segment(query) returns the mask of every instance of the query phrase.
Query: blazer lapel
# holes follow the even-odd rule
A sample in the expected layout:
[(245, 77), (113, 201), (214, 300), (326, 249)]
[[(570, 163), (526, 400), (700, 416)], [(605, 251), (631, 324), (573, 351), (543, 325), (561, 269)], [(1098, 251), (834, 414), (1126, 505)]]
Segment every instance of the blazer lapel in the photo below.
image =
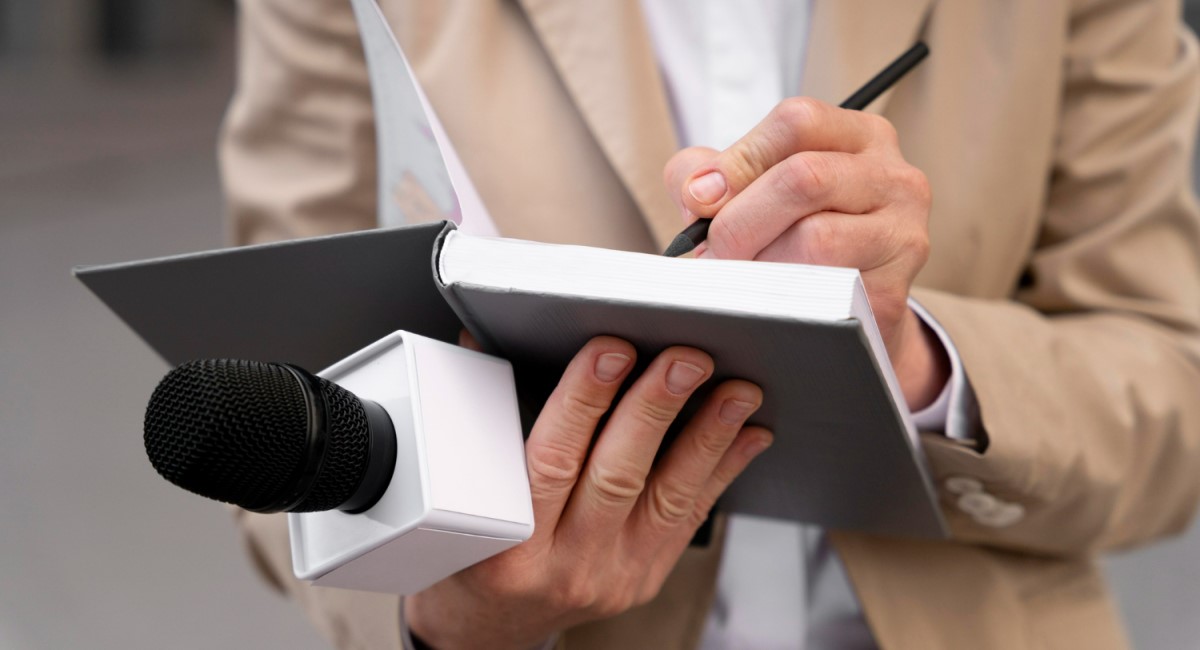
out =
[[(920, 35), (933, 0), (814, 0), (802, 86), (803, 94), (837, 105), (912, 45)], [(888, 91), (865, 110), (874, 113), (882, 113), (892, 93)]]
[(660, 246), (665, 246), (681, 228), (681, 219), (661, 184), (663, 166), (678, 147), (664, 89), (646, 27), (637, 0), (573, 1), (549, 0), (520, 0), (532, 25), (598, 144), (643, 213), (650, 231)]

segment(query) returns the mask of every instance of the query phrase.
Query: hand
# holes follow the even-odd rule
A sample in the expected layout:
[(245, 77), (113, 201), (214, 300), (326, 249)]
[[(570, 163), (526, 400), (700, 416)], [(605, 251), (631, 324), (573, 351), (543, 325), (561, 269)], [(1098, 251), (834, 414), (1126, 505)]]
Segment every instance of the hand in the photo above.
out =
[(748, 134), (723, 152), (697, 147), (681, 150), (667, 164), (664, 175), (668, 189), (688, 223), (699, 217), (713, 217), (707, 240), (696, 252), (701, 257), (800, 263), (859, 268), (873, 311), (910, 408), (917, 410), (932, 402), (948, 378), (948, 360), (940, 343), (909, 308), (907, 301), (914, 278), (927, 261), (930, 245), (927, 225), (932, 196), (925, 176), (901, 157), (896, 131), (886, 119), (872, 114), (842, 109), (806, 97), (784, 100)]
[(529, 648), (570, 625), (614, 615), (653, 598), (720, 494), (757, 454), (769, 446), (772, 434), (758, 427), (742, 426), (762, 402), (759, 387), (736, 379), (720, 384), (655, 466), (653, 462), (666, 430), (694, 390), (712, 375), (714, 365), (706, 353), (678, 346), (663, 351), (627, 391), (598, 435), (597, 428), (634, 363), (635, 351), (630, 344), (609, 336), (591, 340), (572, 360), (536, 422), (525, 445), (536, 529), (530, 540), (461, 572), (405, 600), (405, 615), (413, 632), (433, 648)]

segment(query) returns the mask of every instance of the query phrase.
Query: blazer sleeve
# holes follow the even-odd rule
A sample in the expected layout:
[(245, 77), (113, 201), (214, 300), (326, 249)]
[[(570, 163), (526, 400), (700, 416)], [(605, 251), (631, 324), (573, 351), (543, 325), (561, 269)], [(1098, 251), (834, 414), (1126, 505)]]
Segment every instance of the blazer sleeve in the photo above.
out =
[(400, 597), (396, 595), (311, 586), (295, 577), (292, 571), (286, 515), (280, 514), (265, 515), (231, 508), (245, 540), (251, 561), (263, 579), (273, 588), (297, 603), (320, 634), (337, 650), (406, 650), (400, 624)]
[(240, 0), (239, 15), (237, 85), (220, 134), (219, 159), (228, 206), (229, 233), (235, 244), (247, 244), (370, 228), (376, 225), (376, 155), (374, 121), (367, 69), (351, 5), (347, 0)]
[(936, 436), (925, 436), (925, 448), (939, 481), (961, 476), (977, 480), (989, 496), (1023, 509), (1024, 515), (1002, 526), (984, 525), (952, 504), (959, 496), (945, 490), (947, 517), (955, 538), (1035, 553), (1075, 554), (1131, 545), (1186, 530), (1200, 496), (1200, 224), (1190, 179), (1199, 84), (1196, 38), (1179, 24), (1177, 2), (1088, 1), (1076, 3), (1066, 61), (1060, 125), (1040, 237), (1014, 301), (973, 299), (932, 291), (913, 292), (954, 339), (974, 391), (988, 444), (982, 453)]
[[(367, 228), (375, 226), (375, 152), (373, 117), (365, 61), (350, 3), (344, 0), (240, 0), (239, 5), (239, 60), (237, 86), (223, 126), (219, 147), (222, 177), (228, 202), (230, 234), (236, 244), (249, 244)], [(285, 515), (260, 515), (236, 509), (235, 517), (253, 564), (269, 585), (298, 604), (321, 635), (340, 650), (402, 649), (399, 596), (311, 586), (293, 576)]]

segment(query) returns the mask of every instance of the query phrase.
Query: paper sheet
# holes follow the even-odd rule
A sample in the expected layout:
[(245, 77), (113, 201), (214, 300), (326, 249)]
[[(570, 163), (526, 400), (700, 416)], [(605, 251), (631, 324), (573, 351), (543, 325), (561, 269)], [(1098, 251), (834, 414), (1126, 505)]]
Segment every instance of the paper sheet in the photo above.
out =
[(375, 0), (351, 0), (362, 33), (374, 103), (379, 161), (378, 218), (381, 228), (446, 219), (456, 223), (461, 231), (482, 236), (495, 236), (497, 232), (493, 222), (451, 143), (426, 97)]

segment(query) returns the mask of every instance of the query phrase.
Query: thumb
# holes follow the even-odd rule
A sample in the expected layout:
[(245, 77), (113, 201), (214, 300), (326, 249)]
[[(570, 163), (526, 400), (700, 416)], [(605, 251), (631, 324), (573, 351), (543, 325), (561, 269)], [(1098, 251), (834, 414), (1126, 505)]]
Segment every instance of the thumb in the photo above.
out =
[(717, 150), (705, 147), (689, 147), (679, 151), (671, 157), (664, 167), (664, 181), (668, 194), (679, 210), (685, 223), (690, 223), (695, 220), (696, 216), (688, 213), (683, 193), (688, 191), (685, 183), (702, 168), (706, 166), (714, 165), (719, 154)]
[(468, 330), (462, 329), (459, 333), (458, 342), (459, 346), (478, 352), (482, 352), (483, 350), (482, 346)]

